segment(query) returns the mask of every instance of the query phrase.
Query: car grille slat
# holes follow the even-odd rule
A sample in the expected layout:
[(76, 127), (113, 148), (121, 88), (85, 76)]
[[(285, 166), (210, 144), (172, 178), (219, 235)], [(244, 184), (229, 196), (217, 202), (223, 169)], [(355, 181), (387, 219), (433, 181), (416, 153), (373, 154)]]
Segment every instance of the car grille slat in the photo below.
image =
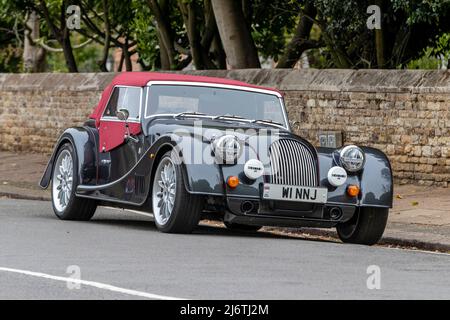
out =
[(279, 172), (279, 163), (280, 157), (277, 151), (278, 145), (273, 145), (272, 149), (271, 147), (270, 157), (271, 169), (273, 174), (271, 174), (271, 183), (277, 184), (279, 183), (278, 178), (279, 175), (274, 174), (277, 172)]
[(303, 186), (317, 186), (318, 184), (316, 162), (315, 164), (313, 152), (300, 142), (292, 139), (281, 139), (272, 143), (269, 149), (270, 162), (271, 166), (271, 173), (269, 181), (274, 184), (294, 185)]
[[(291, 156), (288, 151), (286, 141), (281, 141), (281, 147), (282, 151), (283, 159), (289, 159), (290, 162), (291, 160), (290, 158)], [(289, 174), (288, 168), (285, 166), (283, 166), (283, 178), (284, 176), (287, 184), (292, 184), (291, 180), (292, 176), (293, 175)]]
[(296, 146), (291, 140), (287, 140), (287, 142), (289, 145), (289, 152), (291, 156), (292, 159), (290, 160), (293, 162), (293, 171), (291, 175), (293, 177), (293, 181), (292, 185), (299, 185), (300, 182), (299, 177), (302, 173), (301, 172), (301, 166), (299, 166), (298, 161), (292, 161), (294, 158), (295, 160), (295, 155), (299, 153), (298, 152)]

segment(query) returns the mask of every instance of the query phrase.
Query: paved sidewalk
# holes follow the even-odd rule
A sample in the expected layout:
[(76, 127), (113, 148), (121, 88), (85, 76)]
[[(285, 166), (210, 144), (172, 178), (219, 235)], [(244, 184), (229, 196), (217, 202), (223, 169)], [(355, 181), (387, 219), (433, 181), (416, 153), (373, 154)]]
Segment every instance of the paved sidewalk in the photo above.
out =
[[(383, 238), (382, 243), (390, 245), (411, 246), (428, 250), (437, 250), (450, 252), (450, 188), (441, 188), (404, 185), (394, 187), (394, 207), (390, 214), (387, 228)], [(49, 190), (42, 190), (37, 186), (48, 160), (48, 156), (39, 154), (18, 154), (0, 151), (0, 196), (41, 200), (50, 200)], [(303, 234), (309, 234), (313, 236), (322, 236), (336, 238), (335, 231), (324, 229), (304, 228), (300, 230), (286, 229), (288, 233)]]

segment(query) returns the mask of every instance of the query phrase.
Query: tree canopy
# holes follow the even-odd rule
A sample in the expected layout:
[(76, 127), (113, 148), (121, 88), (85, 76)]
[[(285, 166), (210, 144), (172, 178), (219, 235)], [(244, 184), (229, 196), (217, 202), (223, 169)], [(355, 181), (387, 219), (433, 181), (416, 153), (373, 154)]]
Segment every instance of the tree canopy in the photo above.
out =
[[(39, 71), (52, 68), (58, 58), (68, 72), (87, 71), (114, 71), (107, 65), (114, 52), (119, 52), (117, 69), (133, 70), (132, 59), (136, 58), (142, 70), (179, 70), (187, 67), (199, 69), (252, 68), (268, 67), (291, 68), (306, 61), (309, 66), (320, 68), (396, 68), (437, 66), (433, 61), (446, 65), (450, 56), (450, 0), (232, 0), (18, 0), (14, 1), (0, 0), (0, 72)], [(367, 22), (372, 14), (367, 8), (375, 4), (380, 10), (380, 29), (368, 28)], [(70, 28), (66, 22), (75, 14), (80, 18), (79, 28)], [(74, 4), (79, 11), (67, 10)]]

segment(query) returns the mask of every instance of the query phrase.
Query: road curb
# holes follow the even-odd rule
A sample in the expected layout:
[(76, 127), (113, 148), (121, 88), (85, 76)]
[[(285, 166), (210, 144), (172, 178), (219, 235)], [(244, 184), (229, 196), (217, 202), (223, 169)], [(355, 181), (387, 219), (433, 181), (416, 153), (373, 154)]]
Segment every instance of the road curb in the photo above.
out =
[(5, 197), (13, 199), (31, 200), (44, 201), (50, 201), (51, 199), (50, 197), (42, 196), (26, 195), (10, 192), (0, 192), (0, 197)]
[(384, 245), (392, 245), (401, 247), (414, 248), (427, 251), (437, 251), (445, 253), (450, 253), (450, 245), (443, 244), (431, 242), (426, 242), (417, 240), (403, 239), (396, 238), (390, 237), (386, 237), (381, 240), (379, 244)]
[[(384, 236), (377, 245), (386, 246), (391, 246), (416, 249), (428, 251), (437, 251), (446, 253), (450, 253), (450, 245), (440, 243), (400, 238), (389, 236)], [(278, 230), (291, 233), (300, 235), (305, 234), (313, 236), (323, 237), (330, 238), (340, 241), (336, 233), (336, 232), (330, 230), (311, 228), (305, 228), (297, 229), (285, 228), (281, 229), (277, 228), (271, 228), (271, 230)]]

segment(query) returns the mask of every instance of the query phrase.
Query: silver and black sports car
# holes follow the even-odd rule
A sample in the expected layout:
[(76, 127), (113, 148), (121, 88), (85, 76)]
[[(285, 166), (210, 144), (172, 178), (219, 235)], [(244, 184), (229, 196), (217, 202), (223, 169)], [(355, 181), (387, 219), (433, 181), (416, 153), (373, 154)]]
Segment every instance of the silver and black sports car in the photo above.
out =
[(309, 142), (291, 131), (282, 96), (279, 91), (226, 79), (163, 73), (136, 72), (119, 74), (105, 90), (98, 105), (83, 126), (66, 129), (58, 140), (40, 183), (41, 188), (51, 187), (53, 209), (57, 217), (66, 220), (90, 220), (99, 204), (152, 212), (157, 228), (162, 232), (189, 233), (195, 228), (203, 214), (214, 215), (223, 220), (227, 228), (251, 231), (263, 226), (310, 227), (335, 227), (343, 242), (374, 244), (380, 239), (384, 231), (393, 197), (392, 173), (389, 161), (384, 153), (377, 149), (349, 145), (338, 149), (313, 147)]

